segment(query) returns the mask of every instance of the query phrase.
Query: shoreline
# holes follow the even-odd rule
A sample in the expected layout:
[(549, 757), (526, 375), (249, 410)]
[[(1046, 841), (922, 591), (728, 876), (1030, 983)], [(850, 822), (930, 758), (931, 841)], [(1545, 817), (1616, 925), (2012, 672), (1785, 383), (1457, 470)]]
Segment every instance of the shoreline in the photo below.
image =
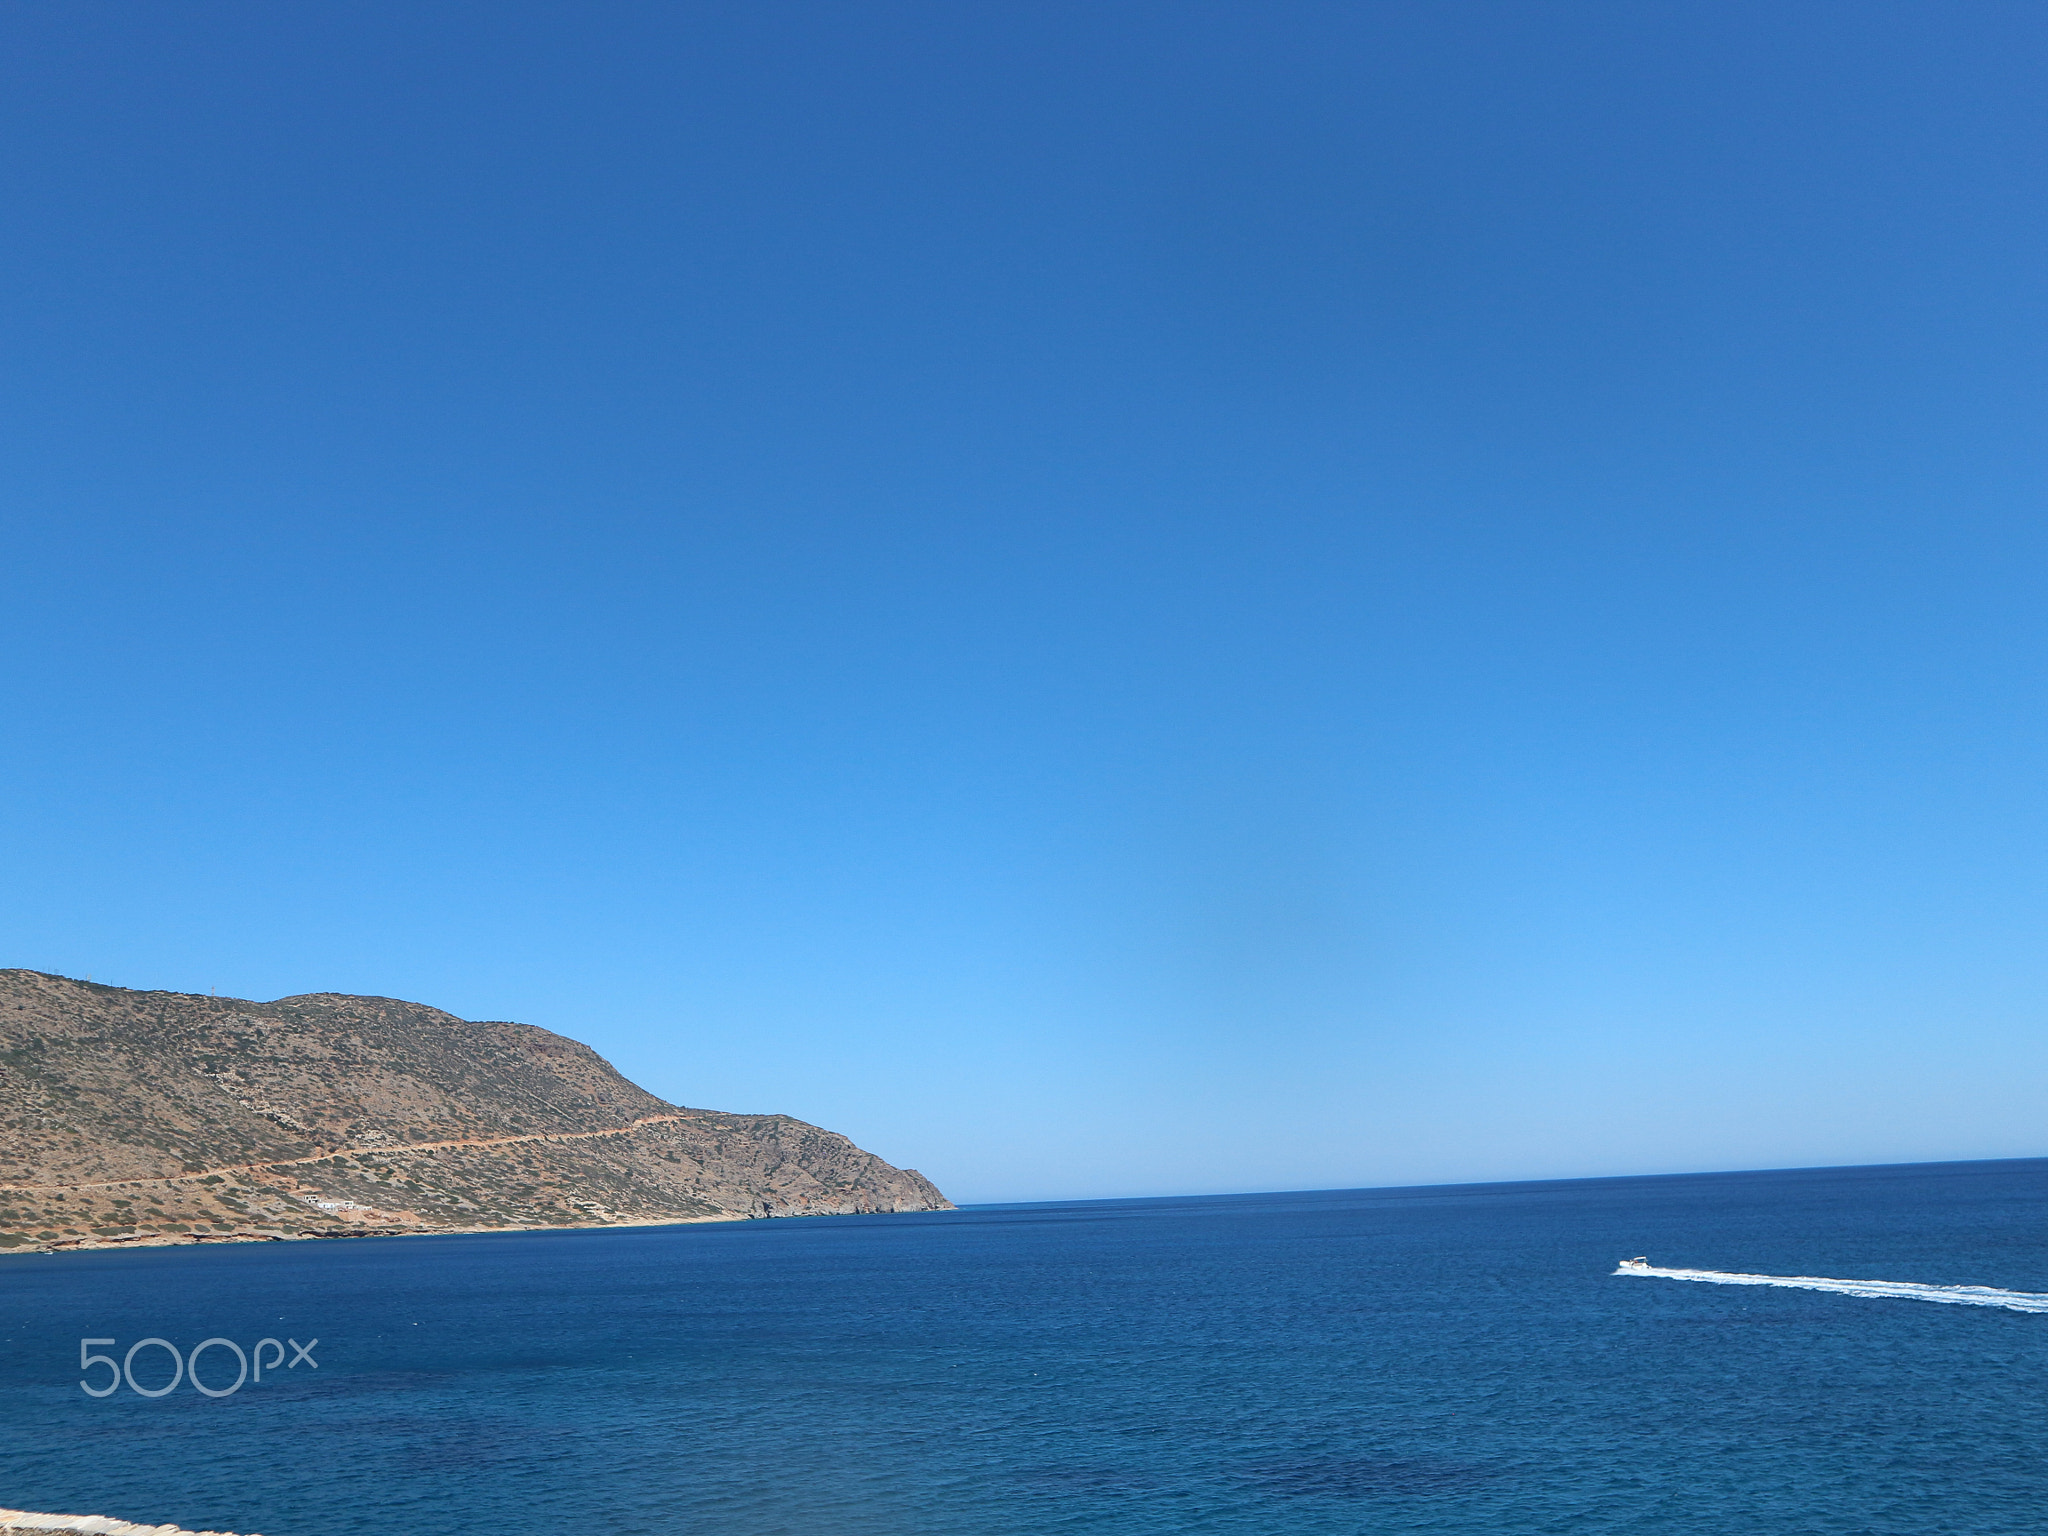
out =
[[(86, 1237), (0, 1248), (0, 1259), (15, 1256), (51, 1256), (69, 1252), (106, 1251), (163, 1247), (338, 1240), (359, 1238), (476, 1235), (499, 1233), (605, 1230), (761, 1220), (785, 1220), (793, 1217), (734, 1213), (643, 1220), (532, 1225), (501, 1225), (462, 1227), (428, 1227), (414, 1226), (339, 1228), (316, 1230), (181, 1234), (154, 1233), (132, 1237)], [(910, 1214), (899, 1212), (812, 1212), (807, 1215)], [(9, 1529), (0, 1521), (0, 1532)]]

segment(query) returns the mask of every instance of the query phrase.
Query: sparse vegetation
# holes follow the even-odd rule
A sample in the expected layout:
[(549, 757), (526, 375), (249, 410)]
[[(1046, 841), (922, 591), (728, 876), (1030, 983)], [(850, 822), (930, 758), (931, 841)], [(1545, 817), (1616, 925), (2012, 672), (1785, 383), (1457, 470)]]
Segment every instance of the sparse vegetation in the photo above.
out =
[(53, 1242), (91, 1226), (97, 1241), (245, 1238), (286, 1210), (317, 1218), (301, 1235), (684, 1220), (789, 1213), (943, 1208), (944, 1198), (917, 1174), (894, 1169), (839, 1136), (785, 1116), (739, 1116), (676, 1108), (634, 1087), (587, 1047), (521, 1024), (468, 1022), (417, 1004), (320, 994), (266, 1004), (154, 994), (138, 1009), (137, 995), (23, 971), (0, 972), (0, 1143), (0, 1185), (17, 1185), (0, 1211), (0, 1247)]

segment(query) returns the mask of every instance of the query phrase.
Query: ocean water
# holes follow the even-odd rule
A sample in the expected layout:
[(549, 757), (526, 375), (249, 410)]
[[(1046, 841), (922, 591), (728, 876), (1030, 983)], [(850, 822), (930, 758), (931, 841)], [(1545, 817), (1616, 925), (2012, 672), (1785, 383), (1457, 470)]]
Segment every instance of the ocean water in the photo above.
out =
[[(1366, 1533), (2027, 1533), (2048, 1532), (2048, 1315), (1807, 1290), (1613, 1277), (1615, 1260), (1640, 1253), (1676, 1269), (2048, 1290), (2048, 1160), (978, 1208), (920, 1216), (783, 1220), (673, 1228), (240, 1246), (0, 1259), (0, 1504), (285, 1536), (374, 1531), (416, 1536), (940, 1536)], [(118, 1360), (143, 1338), (319, 1343), (226, 1396), (82, 1392), (79, 1341)], [(133, 1358), (137, 1386), (169, 1382), (170, 1352), (149, 1344)], [(198, 1365), (216, 1391), (235, 1378), (233, 1353), (215, 1344)]]

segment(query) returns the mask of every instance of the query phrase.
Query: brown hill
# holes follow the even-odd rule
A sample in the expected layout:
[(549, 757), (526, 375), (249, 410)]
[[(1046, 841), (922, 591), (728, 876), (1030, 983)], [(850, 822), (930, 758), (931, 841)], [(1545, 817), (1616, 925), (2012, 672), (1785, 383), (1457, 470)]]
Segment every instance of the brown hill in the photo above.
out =
[(0, 1248), (22, 1249), (430, 1231), (457, 1231), (947, 1209), (951, 1204), (916, 1171), (895, 1169), (837, 1134), (782, 1115), (735, 1115), (673, 1106), (636, 1087), (586, 1046), (527, 1024), (465, 1021), (434, 1008), (382, 998), (313, 993), (269, 1002), (129, 990), (22, 970), (0, 970)]

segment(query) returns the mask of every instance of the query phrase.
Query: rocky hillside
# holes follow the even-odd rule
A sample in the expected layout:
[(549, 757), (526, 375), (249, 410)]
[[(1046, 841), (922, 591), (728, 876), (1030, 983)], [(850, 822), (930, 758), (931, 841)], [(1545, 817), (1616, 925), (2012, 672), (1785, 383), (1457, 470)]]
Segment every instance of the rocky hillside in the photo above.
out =
[(437, 1009), (383, 998), (311, 993), (270, 1002), (127, 990), (21, 970), (0, 970), (0, 1248), (15, 1249), (640, 1223), (952, 1208), (921, 1174), (892, 1167), (835, 1133), (780, 1115), (736, 1115), (672, 1106), (630, 1083), (588, 1047), (530, 1025), (462, 1020)]

